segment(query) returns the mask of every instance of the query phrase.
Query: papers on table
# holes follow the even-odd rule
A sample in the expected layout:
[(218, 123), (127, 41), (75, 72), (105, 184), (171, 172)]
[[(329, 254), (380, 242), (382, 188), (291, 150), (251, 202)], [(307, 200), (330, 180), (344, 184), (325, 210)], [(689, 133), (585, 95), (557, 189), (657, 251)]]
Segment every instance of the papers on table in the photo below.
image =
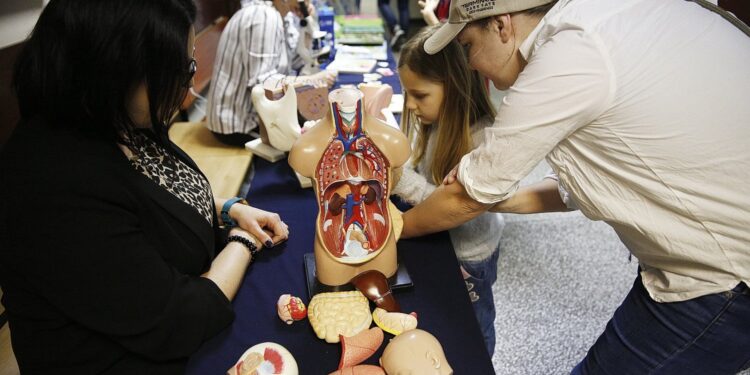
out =
[(380, 46), (357, 46), (341, 44), (336, 44), (336, 58), (342, 57), (349, 58), (366, 59), (387, 60), (387, 45), (384, 41)]
[(343, 57), (339, 57), (338, 52), (334, 60), (325, 69), (336, 71), (343, 73), (349, 73), (360, 74), (369, 73), (373, 69), (377, 62), (375, 59), (357, 58)]
[(326, 69), (339, 71), (344, 73), (363, 74), (371, 72), (377, 63), (377, 60), (387, 60), (387, 45), (384, 41), (381, 45), (375, 46), (356, 46), (341, 44), (336, 44), (336, 53), (334, 61), (330, 63)]

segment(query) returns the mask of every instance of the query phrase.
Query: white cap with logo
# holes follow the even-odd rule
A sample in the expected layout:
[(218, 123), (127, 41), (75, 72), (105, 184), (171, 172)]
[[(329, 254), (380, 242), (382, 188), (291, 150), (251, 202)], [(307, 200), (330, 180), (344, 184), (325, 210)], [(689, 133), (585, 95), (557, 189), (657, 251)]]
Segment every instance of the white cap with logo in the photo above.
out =
[(425, 52), (429, 54), (435, 54), (444, 48), (449, 42), (455, 38), (466, 25), (469, 22), (496, 15), (517, 12), (529, 9), (550, 3), (554, 0), (451, 0), (448, 22), (444, 24), (431, 36), (427, 40), (424, 45)]

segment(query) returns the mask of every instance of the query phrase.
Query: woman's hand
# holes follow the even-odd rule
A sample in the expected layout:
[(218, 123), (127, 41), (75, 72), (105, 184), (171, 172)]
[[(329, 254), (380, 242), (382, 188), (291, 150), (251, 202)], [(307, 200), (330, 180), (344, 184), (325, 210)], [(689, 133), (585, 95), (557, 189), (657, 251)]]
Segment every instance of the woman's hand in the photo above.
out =
[(278, 214), (255, 208), (247, 205), (235, 204), (230, 208), (229, 213), (232, 218), (244, 232), (245, 231), (260, 241), (266, 247), (273, 247), (274, 245), (287, 239), (289, 234), (288, 226), (281, 220)]

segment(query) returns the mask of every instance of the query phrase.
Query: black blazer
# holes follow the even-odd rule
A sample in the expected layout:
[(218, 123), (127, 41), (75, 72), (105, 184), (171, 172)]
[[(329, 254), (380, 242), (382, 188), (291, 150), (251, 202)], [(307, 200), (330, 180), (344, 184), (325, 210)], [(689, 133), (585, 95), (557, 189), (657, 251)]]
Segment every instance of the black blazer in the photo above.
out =
[[(183, 372), (187, 359), (202, 343), (230, 324), (234, 317), (231, 304), (213, 282), (198, 276), (208, 269), (217, 249), (218, 227), (210, 225), (196, 210), (133, 169), (122, 152), (111, 142), (70, 129), (55, 129), (38, 120), (20, 124), (0, 154), (0, 282), (11, 331), (14, 351), (22, 373), (88, 374), (92, 373), (175, 374)], [(178, 155), (196, 169), (195, 164), (178, 149)]]

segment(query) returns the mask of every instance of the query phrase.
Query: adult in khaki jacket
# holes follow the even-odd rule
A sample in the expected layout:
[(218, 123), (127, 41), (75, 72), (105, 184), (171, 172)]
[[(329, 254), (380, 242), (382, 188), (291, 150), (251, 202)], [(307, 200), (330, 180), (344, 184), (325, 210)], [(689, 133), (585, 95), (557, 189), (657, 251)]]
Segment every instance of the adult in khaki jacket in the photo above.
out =
[[(490, 79), (498, 89), (508, 90), (493, 126), (487, 130), (484, 144), (466, 156), (431, 197), (404, 215), (406, 238), (453, 227), (490, 210), (505, 212), (538, 212), (579, 208), (588, 218), (608, 222), (640, 263), (640, 272), (632, 289), (584, 360), (572, 372), (576, 374), (692, 374), (735, 373), (750, 364), (750, 298), (747, 285), (750, 275), (750, 112), (746, 96), (750, 83), (750, 41), (745, 24), (728, 22), (722, 15), (690, 1), (602, 0), (453, 0), (448, 22), (425, 43), (425, 51), (435, 53), (455, 37), (466, 49), (470, 65)], [(518, 190), (518, 181), (545, 157), (560, 181), (549, 180)]]

